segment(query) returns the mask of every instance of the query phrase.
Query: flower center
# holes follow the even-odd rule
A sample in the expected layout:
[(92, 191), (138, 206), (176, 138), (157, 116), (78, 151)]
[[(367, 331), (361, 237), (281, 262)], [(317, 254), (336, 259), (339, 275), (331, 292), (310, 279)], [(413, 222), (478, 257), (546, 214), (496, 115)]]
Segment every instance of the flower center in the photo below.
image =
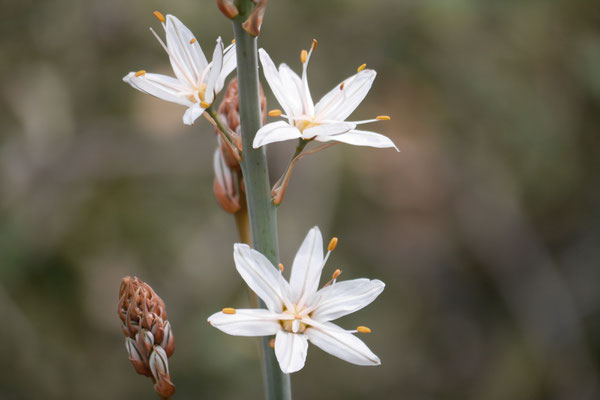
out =
[(319, 125), (321, 124), (310, 120), (299, 120), (295, 122), (295, 126), (302, 132), (306, 129), (314, 127)]
[(205, 99), (206, 85), (205, 83), (201, 83), (197, 89), (189, 95), (188, 94), (188, 99), (193, 102), (204, 101)]
[(304, 332), (307, 327), (307, 325), (302, 321), (302, 317), (301, 312), (305, 309), (302, 307), (299, 311), (296, 306), (295, 305), (293, 310), (285, 308), (284, 313), (293, 315), (295, 319), (289, 320), (281, 320), (280, 322), (283, 329), (288, 332), (295, 333), (300, 333)]
[(283, 320), (282, 319), (281, 324), (284, 330), (291, 333), (303, 333), (307, 327), (307, 325), (303, 323), (300, 319), (295, 319), (293, 320)]

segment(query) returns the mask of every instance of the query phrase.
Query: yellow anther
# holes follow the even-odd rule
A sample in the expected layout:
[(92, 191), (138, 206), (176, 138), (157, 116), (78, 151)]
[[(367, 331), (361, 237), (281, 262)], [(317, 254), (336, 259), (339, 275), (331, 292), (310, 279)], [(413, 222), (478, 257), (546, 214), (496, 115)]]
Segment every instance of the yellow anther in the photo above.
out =
[(236, 309), (232, 308), (223, 308), (222, 311), (224, 314), (228, 314), (231, 315), (236, 314)]
[(196, 38), (192, 38), (189, 43), (192, 44), (197, 42), (197, 39)]
[(133, 75), (136, 77), (142, 76), (146, 74), (146, 71), (144, 70), (140, 70), (138, 71)]
[(282, 263), (279, 263), (278, 266), (280, 271), (282, 272), (284, 271), (284, 267)]
[(386, 120), (386, 121), (391, 119), (391, 117), (386, 115), (380, 115), (375, 118), (378, 120)]
[(236, 40), (234, 39), (232, 39), (231, 44), (235, 44)]
[(359, 326), (355, 329), (360, 333), (371, 333), (371, 329), (365, 326)]
[(333, 237), (330, 241), (328, 246), (328, 250), (331, 251), (333, 251), (336, 247), (338, 242), (338, 238), (337, 237)]
[(357, 72), (360, 72), (366, 68), (366, 64), (364, 63), (357, 68)]
[(343, 81), (340, 85), (340, 90), (343, 90), (344, 88), (344, 83)]
[(271, 340), (270, 338), (269, 344), (270, 348), (274, 348), (275, 346), (275, 340), (273, 337)]
[(272, 117), (277, 117), (281, 116), (282, 112), (281, 110), (277, 109), (273, 109), (268, 112), (268, 115)]
[(312, 50), (315, 50), (318, 44), (317, 40), (315, 39), (313, 39), (312, 44)]
[(341, 270), (340, 269), (336, 269), (332, 275), (332, 279), (336, 279), (340, 276), (341, 272)]
[(308, 57), (308, 52), (306, 50), (302, 50), (301, 53), (300, 58), (302, 63), (305, 63)]
[(295, 315), (295, 319), (301, 320), (303, 318), (299, 315)]
[(161, 23), (163, 23), (165, 22), (165, 18), (163, 14), (162, 13), (158, 11), (154, 11), (153, 14)]
[(205, 109), (211, 106), (210, 105), (210, 104), (204, 101), (201, 101), (200, 104), (201, 107)]

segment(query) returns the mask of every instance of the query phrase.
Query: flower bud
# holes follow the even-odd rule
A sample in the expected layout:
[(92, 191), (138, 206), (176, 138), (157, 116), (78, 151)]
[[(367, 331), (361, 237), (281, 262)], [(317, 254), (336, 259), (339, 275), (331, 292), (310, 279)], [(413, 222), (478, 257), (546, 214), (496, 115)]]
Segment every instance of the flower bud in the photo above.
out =
[(235, 170), (231, 170), (223, 158), (219, 147), (214, 154), (214, 161), (213, 163), (215, 175), (213, 186), (214, 193), (217, 200), (223, 209), (227, 212), (233, 214), (240, 210), (240, 180), (238, 174)]
[(252, 0), (255, 5), (254, 9), (249, 17), (241, 26), (252, 36), (258, 36), (260, 32), (260, 27), (261, 27), (268, 0)]
[(165, 398), (169, 398), (174, 392), (175, 388), (168, 375), (168, 358), (174, 353), (174, 339), (170, 323), (168, 322), (164, 303), (149, 285), (137, 278), (126, 277), (122, 279), (119, 293), (118, 314), (121, 321), (121, 328), (125, 336), (125, 344), (129, 359), (139, 374), (155, 378), (155, 391)]
[(151, 372), (148, 366), (147, 362), (144, 358), (141, 351), (137, 347), (136, 341), (128, 337), (127, 337), (125, 343), (129, 358), (135, 369), (137, 373), (147, 376), (151, 376)]
[(175, 393), (175, 387), (170, 380), (168, 365), (168, 358), (164, 349), (160, 346), (155, 346), (150, 356), (149, 362), (151, 371), (155, 381), (156, 381), (154, 388), (156, 392), (163, 396), (169, 398)]
[(227, 18), (232, 19), (236, 17), (239, 13), (238, 9), (235, 5), (234, 0), (217, 0), (217, 5), (220, 10)]
[[(241, 148), (241, 140), (240, 119), (239, 108), (238, 85), (237, 78), (233, 78), (230, 82), (225, 92), (223, 99), (218, 108), (217, 112), (221, 120), (228, 126), (232, 133), (234, 144)], [(220, 146), (223, 159), (231, 169), (241, 171), (239, 164), (231, 149), (227, 143), (221, 141)], [(267, 110), (267, 102), (261, 85), (260, 88), (260, 99), (263, 124), (266, 122)]]

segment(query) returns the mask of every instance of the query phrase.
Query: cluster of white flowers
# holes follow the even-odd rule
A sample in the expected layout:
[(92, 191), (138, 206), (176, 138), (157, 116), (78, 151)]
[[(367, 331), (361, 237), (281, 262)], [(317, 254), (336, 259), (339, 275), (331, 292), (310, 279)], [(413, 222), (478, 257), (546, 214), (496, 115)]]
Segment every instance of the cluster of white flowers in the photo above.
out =
[[(353, 330), (342, 329), (330, 321), (361, 309), (371, 303), (384, 289), (384, 283), (378, 280), (356, 279), (338, 283), (339, 269), (334, 272), (330, 281), (318, 290), (323, 268), (337, 241), (334, 237), (324, 257), (322, 237), (318, 228), (314, 227), (309, 232), (294, 259), (289, 282), (283, 278), (283, 266), (276, 267), (262, 254), (243, 244), (234, 244), (234, 259), (237, 270), (248, 285), (266, 304), (267, 309), (242, 309), (226, 308), (207, 319), (211, 325), (231, 335), (246, 336), (275, 336), (274, 349), (282, 371), (286, 373), (296, 372), (304, 366), (309, 341), (329, 353), (351, 363), (359, 365), (380, 365), (380, 359), (353, 333), (370, 333), (370, 328), (360, 326)], [(310, 49), (301, 51), (302, 73), (301, 78), (284, 63), (277, 69), (265, 49), (258, 50), (264, 76), (284, 111), (272, 110), (268, 115), (287, 119), (267, 124), (256, 132), (253, 147), (257, 148), (271, 143), (292, 139), (326, 142), (334, 141), (363, 146), (397, 148), (390, 139), (378, 133), (356, 129), (358, 125), (391, 119), (384, 115), (361, 121), (346, 121), (366, 96), (376, 76), (376, 72), (361, 65), (356, 73), (338, 84), (315, 104), (311, 97), (307, 75), (308, 62), (318, 42), (314, 41)], [(166, 31), (166, 44), (152, 31), (168, 54), (175, 77), (149, 73), (143, 70), (129, 73), (122, 79), (138, 90), (187, 107), (182, 121), (189, 126), (210, 107), (223, 87), (225, 79), (236, 67), (235, 44), (224, 47), (221, 38), (217, 39), (212, 61), (208, 62), (197, 40), (188, 28), (177, 17), (154, 12)], [(219, 176), (221, 162), (216, 161), (216, 171)]]

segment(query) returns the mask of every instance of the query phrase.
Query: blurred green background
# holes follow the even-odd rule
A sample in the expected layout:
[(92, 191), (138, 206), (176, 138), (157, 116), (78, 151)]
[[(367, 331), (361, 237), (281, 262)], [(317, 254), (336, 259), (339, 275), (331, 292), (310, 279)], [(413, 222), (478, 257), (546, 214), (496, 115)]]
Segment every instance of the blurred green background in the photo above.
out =
[[(326, 239), (335, 235), (341, 239), (324, 273), (343, 268), (342, 279), (365, 277), (383, 279), (387, 289), (371, 306), (339, 321), (346, 329), (367, 324), (374, 332), (361, 338), (383, 359), (380, 368), (350, 366), (311, 345), (306, 367), (291, 377), (296, 399), (599, 399), (600, 353), (600, 15), (597, 2), (585, 0), (400, 0), (271, 0), (259, 42), (275, 60), (300, 71), (299, 53), (315, 37), (320, 41), (308, 71), (314, 98), (318, 98), (364, 62), (379, 72), (373, 90), (351, 118), (356, 120), (389, 113), (393, 120), (368, 127), (390, 136), (402, 152), (339, 145), (300, 161), (279, 214), (281, 259), (288, 266), (308, 229), (319, 224)], [(237, 237), (232, 217), (221, 211), (212, 194), (212, 156), (216, 142), (211, 126), (201, 119), (192, 127), (182, 125), (183, 108), (139, 93), (120, 80), (127, 72), (141, 69), (171, 74), (167, 56), (147, 28), (160, 28), (151, 11), (176, 14), (194, 32), (209, 55), (217, 35), (232, 40), (231, 26), (211, 1), (129, 1), (24, 0), (3, 2), (0, 29), (0, 316), (0, 399), (154, 399), (151, 380), (137, 375), (127, 359), (116, 310), (120, 277), (135, 274), (153, 286), (165, 301), (176, 339), (176, 351), (170, 362), (177, 399), (262, 399), (257, 340), (228, 336), (205, 324), (208, 316), (223, 307), (248, 305), (246, 289), (233, 267), (232, 246)], [(294, 148), (291, 142), (268, 147), (273, 180), (281, 173)], [(279, 107), (266, 87), (270, 108)]]

